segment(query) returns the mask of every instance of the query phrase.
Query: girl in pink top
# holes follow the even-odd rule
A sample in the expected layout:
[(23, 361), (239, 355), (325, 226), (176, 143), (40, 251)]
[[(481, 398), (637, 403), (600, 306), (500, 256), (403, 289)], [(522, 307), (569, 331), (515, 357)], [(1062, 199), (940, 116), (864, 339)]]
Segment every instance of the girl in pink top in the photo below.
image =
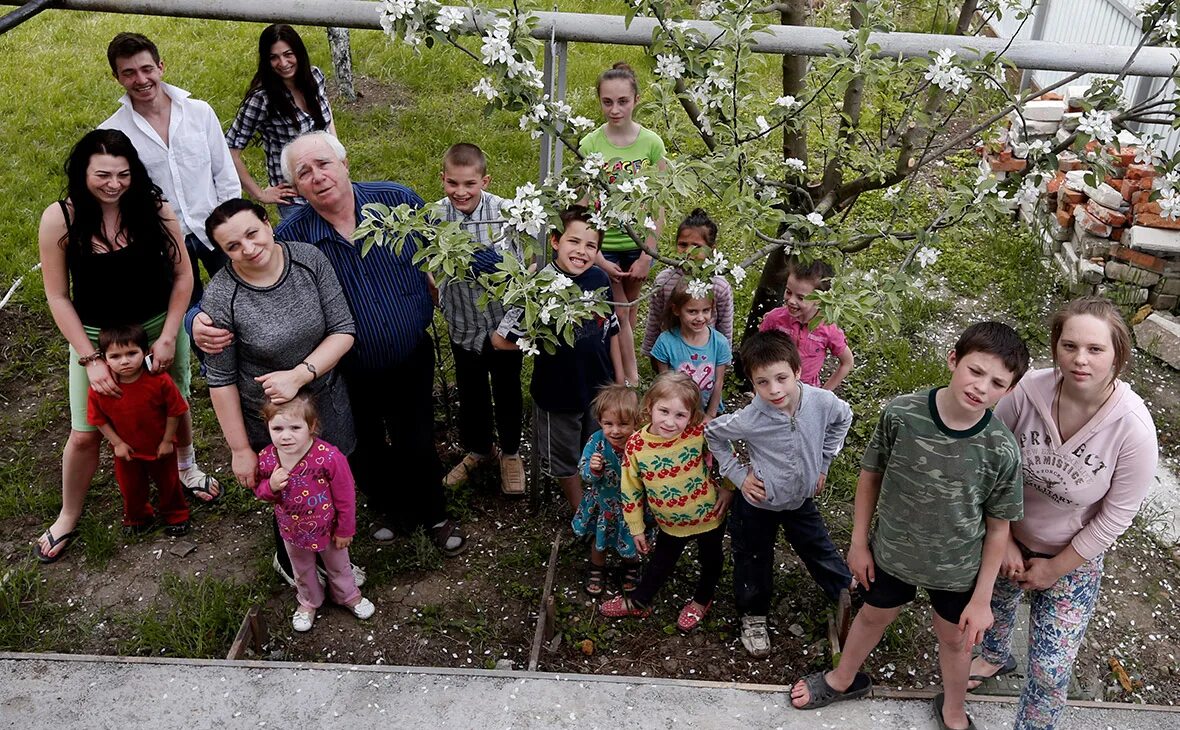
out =
[(1097, 601), (1104, 552), (1128, 528), (1146, 496), (1157, 466), (1158, 450), (1154, 423), (1141, 398), (1117, 378), (1130, 358), (1131, 338), (1126, 325), (1112, 303), (1101, 297), (1085, 297), (1071, 302), (1051, 320), (1052, 369), (1037, 370), (1024, 377), (1014, 392), (999, 403), (995, 411), (1018, 439), (1022, 451), (1024, 484), (1024, 518), (1012, 525), (1009, 547), (993, 595), (994, 625), (985, 636), (980, 655), (972, 663), (972, 681), (976, 687), (986, 678), (1016, 669), (1009, 648), (1017, 607), (1025, 591), (1030, 599), (1029, 675), (1019, 703), (1015, 728), (1054, 728), (1064, 706), (1073, 663)]
[(302, 392), (293, 399), (280, 404), (269, 402), (261, 411), (273, 443), (259, 453), (258, 470), (260, 479), (255, 489), (258, 498), (273, 502), (280, 533), (291, 561), (299, 605), (292, 618), (292, 627), (299, 632), (311, 630), (316, 610), (323, 604), (324, 592), (317, 575), (316, 556), (321, 555), (334, 601), (350, 609), (358, 619), (368, 619), (375, 611), (374, 605), (362, 596), (356, 585), (347, 550), (355, 533), (355, 484), (346, 457), (332, 445), (316, 437), (319, 421), (311, 395)]

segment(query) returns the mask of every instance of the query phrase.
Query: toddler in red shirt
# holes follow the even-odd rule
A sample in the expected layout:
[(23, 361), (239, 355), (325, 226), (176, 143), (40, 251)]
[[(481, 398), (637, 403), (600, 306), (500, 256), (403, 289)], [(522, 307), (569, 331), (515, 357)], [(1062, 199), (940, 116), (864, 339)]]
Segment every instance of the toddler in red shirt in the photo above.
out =
[[(189, 533), (189, 511), (179, 480), (174, 441), (180, 418), (189, 408), (170, 376), (166, 372), (152, 373), (145, 366), (145, 355), (149, 350), (147, 334), (139, 324), (100, 330), (99, 348), (121, 391), (118, 398), (100, 394), (91, 387), (88, 394), (87, 421), (98, 429), (111, 444), (115, 454), (114, 469), (124, 506), (123, 525), (125, 534), (136, 534), (150, 530), (156, 517), (164, 522), (166, 535), (179, 536)], [(150, 481), (157, 486), (157, 505), (154, 511), (149, 499)]]

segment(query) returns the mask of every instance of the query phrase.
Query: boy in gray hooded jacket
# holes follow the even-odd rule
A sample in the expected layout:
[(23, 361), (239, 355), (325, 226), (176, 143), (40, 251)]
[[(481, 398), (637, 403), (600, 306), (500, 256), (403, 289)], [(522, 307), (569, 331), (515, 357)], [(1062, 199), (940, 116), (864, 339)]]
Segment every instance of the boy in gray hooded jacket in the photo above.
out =
[[(730, 511), (730, 531), (734, 554), (734, 584), (736, 605), (742, 618), (742, 644), (753, 657), (764, 657), (771, 651), (766, 619), (772, 596), (774, 549), (779, 527), (825, 595), (838, 606), (837, 627), (843, 637), (848, 621), (851, 572), (833, 542), (812, 498), (822, 490), (830, 464), (841, 449), (852, 419), (851, 407), (831, 392), (799, 382), (801, 359), (792, 338), (776, 330), (749, 335), (740, 347), (740, 358), (753, 383), (756, 395), (751, 403), (739, 411), (717, 417), (706, 425), (705, 436), (723, 477), (740, 489)], [(741, 463), (730, 444), (745, 441), (751, 464)]]

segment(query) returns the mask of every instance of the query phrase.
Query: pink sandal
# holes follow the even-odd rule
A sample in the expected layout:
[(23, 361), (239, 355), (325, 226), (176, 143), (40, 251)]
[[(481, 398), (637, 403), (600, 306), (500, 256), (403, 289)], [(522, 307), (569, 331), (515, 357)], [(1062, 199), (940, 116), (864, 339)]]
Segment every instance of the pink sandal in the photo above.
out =
[(706, 604), (703, 609), (698, 611), (694, 606), (694, 602), (690, 601), (680, 612), (677, 622), (677, 626), (680, 631), (687, 633), (696, 629), (711, 607), (712, 603)]
[(640, 607), (624, 595), (619, 595), (599, 605), (599, 612), (604, 616), (614, 618), (632, 617), (645, 618), (651, 614), (651, 608)]

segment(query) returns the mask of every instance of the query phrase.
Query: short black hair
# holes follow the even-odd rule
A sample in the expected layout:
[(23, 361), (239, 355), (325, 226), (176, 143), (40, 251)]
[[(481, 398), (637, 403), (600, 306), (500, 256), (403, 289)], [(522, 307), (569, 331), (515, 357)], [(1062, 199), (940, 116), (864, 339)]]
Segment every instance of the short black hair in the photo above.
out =
[(129, 58), (141, 52), (148, 51), (156, 64), (160, 64), (160, 55), (156, 45), (144, 35), (136, 33), (123, 32), (116, 35), (108, 45), (107, 56), (112, 73), (118, 74), (116, 63), (119, 58)]
[(105, 354), (110, 346), (134, 344), (146, 355), (149, 351), (149, 338), (144, 328), (138, 324), (123, 325), (100, 329), (98, 341), (98, 350)]
[(231, 198), (218, 205), (209, 215), (206, 219), (205, 228), (207, 237), (212, 243), (220, 248), (218, 241), (214, 234), (215, 230), (240, 212), (251, 211), (261, 222), (269, 223), (268, 214), (265, 208), (256, 202), (242, 198)]
[(796, 255), (792, 255), (788, 260), (788, 274), (805, 281), (814, 282), (816, 291), (829, 291), (831, 287), (831, 280), (834, 275), (834, 270), (832, 266), (822, 259), (814, 258), (805, 263)]
[(739, 354), (742, 366), (746, 373), (752, 377), (754, 370), (784, 361), (796, 373), (801, 372), (801, 359), (796, 344), (788, 334), (777, 330), (752, 333), (743, 339), (739, 349)]
[(591, 217), (591, 212), (589, 208), (582, 205), (574, 204), (561, 211), (559, 215), (561, 223), (561, 228), (552, 231), (551, 236), (554, 240), (558, 240), (571, 223), (575, 221), (579, 221), (583, 223), (598, 234), (599, 245), (601, 245), (603, 235), (603, 231), (596, 228)]
[(1013, 375), (1011, 386), (1015, 386), (1027, 371), (1030, 363), (1030, 356), (1026, 345), (1013, 328), (1003, 323), (994, 321), (986, 321), (974, 324), (964, 330), (956, 342), (954, 350), (956, 361), (960, 361), (972, 352), (979, 352), (996, 356)]

